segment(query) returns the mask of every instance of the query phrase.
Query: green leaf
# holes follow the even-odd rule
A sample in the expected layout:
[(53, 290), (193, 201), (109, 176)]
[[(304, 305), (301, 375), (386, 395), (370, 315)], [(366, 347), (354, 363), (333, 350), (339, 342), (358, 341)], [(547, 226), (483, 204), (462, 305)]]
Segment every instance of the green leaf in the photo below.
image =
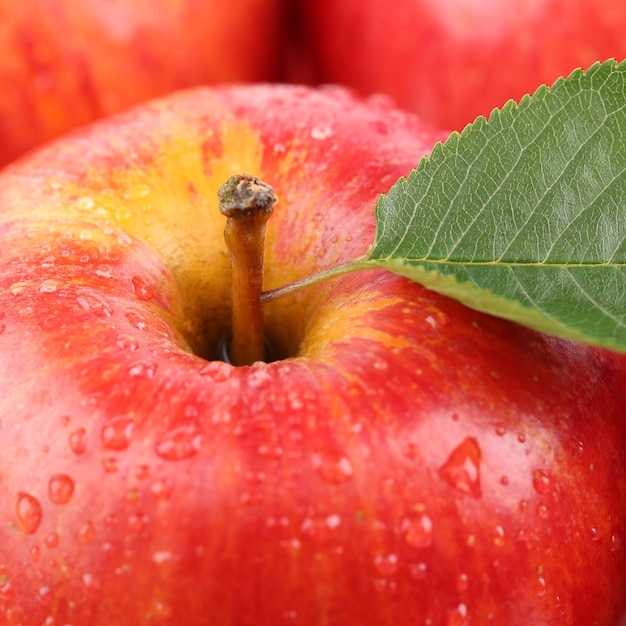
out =
[(423, 159), (407, 179), (401, 179), (377, 203), (377, 230), (374, 244), (364, 259), (369, 266), (381, 266), (409, 277), (434, 290), (453, 297), (472, 307), (549, 333), (626, 352), (626, 67), (626, 62), (607, 61), (573, 73), (550, 88), (543, 86), (518, 104), (511, 102), (493, 112), (487, 122), (483, 117), (435, 148), (429, 158)]

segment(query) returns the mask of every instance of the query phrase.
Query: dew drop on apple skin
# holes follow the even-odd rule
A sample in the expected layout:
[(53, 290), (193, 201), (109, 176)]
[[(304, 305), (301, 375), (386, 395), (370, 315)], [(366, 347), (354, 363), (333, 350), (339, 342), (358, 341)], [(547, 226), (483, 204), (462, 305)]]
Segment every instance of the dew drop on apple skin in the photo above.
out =
[(103, 447), (109, 450), (120, 451), (127, 449), (130, 444), (135, 426), (134, 420), (124, 417), (120, 417), (109, 421), (104, 424), (101, 431), (101, 439)]
[(79, 542), (86, 545), (92, 543), (95, 537), (95, 527), (91, 521), (88, 521), (81, 525), (78, 531), (78, 538)]
[(430, 517), (424, 512), (418, 512), (404, 518), (400, 528), (405, 541), (410, 546), (417, 549), (421, 549), (429, 547), (432, 543), (433, 539), (433, 523)]
[(467, 606), (461, 602), (457, 607), (448, 612), (446, 622), (446, 626), (465, 626), (469, 624), (468, 619), (468, 613)]
[(428, 569), (426, 563), (419, 562), (417, 563), (412, 563), (408, 565), (409, 574), (413, 580), (418, 581), (422, 581), (426, 579), (428, 574)]
[(100, 586), (99, 582), (92, 573), (87, 572), (83, 574), (82, 579), (82, 584), (84, 589), (91, 595), (97, 594), (100, 590)]
[(392, 553), (390, 554), (380, 554), (375, 557), (374, 564), (377, 572), (382, 576), (388, 577), (396, 573), (399, 566), (397, 554)]
[(154, 497), (158, 500), (164, 502), (170, 499), (173, 487), (171, 481), (167, 480), (158, 480), (152, 484), (150, 490)]
[(480, 479), (481, 452), (476, 439), (472, 437), (468, 437), (458, 446), (453, 450), (446, 461), (439, 469), (439, 475), (450, 485), (459, 491), (476, 499), (481, 498), (482, 494)]
[(16, 509), (17, 517), (21, 530), (27, 534), (32, 534), (36, 532), (42, 520), (43, 511), (40, 502), (33, 496), (23, 492), (19, 492), (17, 500)]
[(48, 496), (51, 502), (55, 504), (65, 504), (69, 502), (73, 496), (75, 484), (72, 478), (64, 474), (56, 474), (51, 477), (48, 483)]
[(533, 486), (536, 492), (542, 495), (547, 495), (552, 489), (552, 484), (550, 476), (547, 471), (542, 469), (538, 469), (533, 472)]
[(29, 554), (32, 562), (37, 562), (40, 560), (41, 556), (41, 550), (39, 546), (37, 545), (33, 545), (29, 550)]
[(187, 426), (183, 426), (174, 429), (158, 440), (155, 445), (155, 453), (164, 460), (177, 461), (188, 459), (196, 455), (202, 447), (203, 441), (202, 435), (194, 429)]
[(209, 378), (218, 383), (225, 382), (231, 378), (234, 371), (234, 367), (226, 362), (220, 361), (211, 361), (202, 366), (199, 372), (201, 376)]
[(326, 481), (333, 484), (339, 484), (347, 481), (351, 479), (353, 475), (353, 468), (351, 462), (346, 456), (340, 455), (334, 455), (322, 453), (312, 454), (312, 462), (314, 470)]
[(156, 363), (149, 361), (143, 361), (132, 364), (128, 369), (127, 372), (129, 376), (135, 378), (139, 378), (152, 379), (157, 371), (158, 367)]
[[(46, 585), (42, 585), (37, 591), (36, 597), (38, 602), (43, 605), (46, 606), (50, 605), (52, 600), (51, 588)], [(50, 622), (51, 624), (54, 622)]]
[(139, 349), (139, 343), (137, 339), (132, 335), (128, 334), (124, 334), (118, 336), (116, 340), (117, 345), (123, 350), (131, 352)]
[(145, 330), (148, 328), (148, 324), (144, 317), (140, 314), (133, 311), (128, 311), (125, 315), (132, 327), (141, 330)]
[(86, 429), (81, 427), (76, 429), (70, 433), (68, 440), (70, 448), (72, 452), (78, 455), (82, 455), (86, 451), (87, 437)]
[(137, 299), (143, 301), (149, 301), (153, 299), (154, 295), (152, 288), (147, 281), (140, 276), (134, 276), (131, 282), (132, 286), (132, 290)]

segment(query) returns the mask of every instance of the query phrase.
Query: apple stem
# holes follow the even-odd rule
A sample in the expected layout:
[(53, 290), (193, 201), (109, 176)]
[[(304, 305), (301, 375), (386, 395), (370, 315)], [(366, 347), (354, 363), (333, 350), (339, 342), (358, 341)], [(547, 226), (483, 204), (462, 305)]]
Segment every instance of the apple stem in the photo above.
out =
[(245, 174), (231, 176), (218, 190), (219, 209), (227, 218), (224, 233), (226, 244), (231, 257), (232, 277), (231, 289), (232, 301), (232, 335), (228, 352), (229, 358), (234, 365), (248, 365), (265, 359), (265, 348), (261, 297), (262, 291), (265, 242), (265, 225), (277, 200), (275, 193), (271, 187), (256, 177)]

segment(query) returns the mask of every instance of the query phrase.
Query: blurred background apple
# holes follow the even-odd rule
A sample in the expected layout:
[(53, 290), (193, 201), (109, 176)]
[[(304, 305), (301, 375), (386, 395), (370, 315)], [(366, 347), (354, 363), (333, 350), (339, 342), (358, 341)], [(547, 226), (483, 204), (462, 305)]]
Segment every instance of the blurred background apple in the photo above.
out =
[(573, 69), (611, 58), (623, 59), (626, 55), (626, 3), (612, 0), (301, 0), (294, 0), (300, 12), (293, 10), (302, 35), (314, 51), (308, 59), (308, 73), (313, 75), (313, 82), (336, 82), (346, 84), (365, 94), (380, 92), (390, 95), (400, 107), (410, 109), (441, 128), (460, 130), (479, 115), (488, 115), (492, 109), (535, 90), (542, 83), (552, 84), (560, 75), (568, 75)]
[(77, 126), (108, 115), (149, 98), (193, 85), (277, 79), (280, 60), (283, 0), (94, 0), (0, 0), (0, 167), (27, 150)]

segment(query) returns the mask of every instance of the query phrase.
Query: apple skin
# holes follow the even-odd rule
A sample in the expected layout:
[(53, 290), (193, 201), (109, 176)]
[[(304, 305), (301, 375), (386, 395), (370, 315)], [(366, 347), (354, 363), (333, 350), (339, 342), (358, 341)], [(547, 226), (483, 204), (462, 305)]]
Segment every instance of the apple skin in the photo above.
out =
[(558, 339), (474, 311), (383, 270), (354, 273), (266, 305), (267, 334), (281, 359), (239, 368), (208, 358), (229, 326), (229, 264), (215, 192), (233, 172), (250, 172), (273, 185), (280, 200), (269, 223), (266, 268), (268, 289), (364, 253), (374, 237), (373, 202), (401, 175), (406, 175), (442, 136), (410, 115), (355, 98), (343, 90), (279, 86), (192, 89), (152, 102), (73, 134), (6, 168), (0, 176), (0, 325), (0, 615), (6, 625), (275, 625), (616, 626), (626, 613), (626, 356)]
[(626, 58), (626, 3), (605, 0), (421, 0), (302, 0), (304, 17), (299, 22), (317, 68), (314, 81), (340, 83), (351, 86), (365, 95), (378, 92), (390, 95), (399, 106), (411, 110), (441, 128), (460, 130), (480, 115), (488, 116), (494, 107), (500, 107), (509, 99), (517, 100), (543, 83), (550, 84), (578, 67), (588, 67), (597, 61)]
[(226, 4), (218, 0), (22, 0), (0, 0), (0, 167), (29, 150), (80, 125), (106, 116), (150, 98), (195, 85), (245, 81), (274, 80), (278, 74), (281, 49), (283, 0), (233, 0)]

